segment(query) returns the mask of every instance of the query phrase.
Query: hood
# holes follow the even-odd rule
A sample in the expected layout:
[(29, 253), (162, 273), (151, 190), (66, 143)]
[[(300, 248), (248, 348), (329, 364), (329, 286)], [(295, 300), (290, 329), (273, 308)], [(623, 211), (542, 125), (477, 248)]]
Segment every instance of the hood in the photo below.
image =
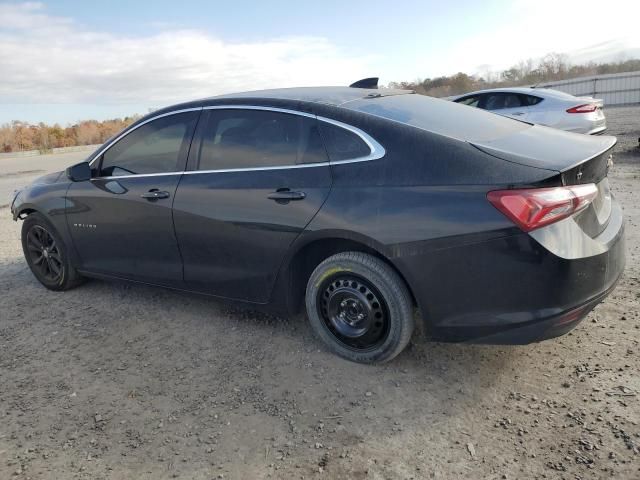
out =
[(59, 171), (57, 172), (53, 172), (37, 178), (30, 185), (44, 185), (56, 183), (63, 177), (64, 171)]

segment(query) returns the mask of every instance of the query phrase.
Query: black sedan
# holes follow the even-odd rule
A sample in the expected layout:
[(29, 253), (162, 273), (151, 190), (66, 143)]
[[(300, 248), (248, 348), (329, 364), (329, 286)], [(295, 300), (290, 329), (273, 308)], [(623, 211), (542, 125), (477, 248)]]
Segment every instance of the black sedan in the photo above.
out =
[(14, 219), (23, 219), (22, 242), (26, 260), (35, 277), (50, 290), (66, 290), (79, 284), (84, 277), (115, 278), (200, 293), (293, 313), (305, 309), (315, 333), (332, 351), (351, 360), (370, 363), (388, 361), (400, 353), (410, 340), (418, 317), (432, 339), (489, 343), (526, 343), (560, 335), (571, 329), (612, 290), (624, 267), (623, 217), (610, 192), (607, 175), (616, 138), (583, 136), (533, 125), (407, 91), (380, 89), (365, 82), (347, 87), (279, 89), (223, 96), (171, 106), (147, 115), (104, 144), (83, 163), (44, 177), (16, 194), (11, 206)]

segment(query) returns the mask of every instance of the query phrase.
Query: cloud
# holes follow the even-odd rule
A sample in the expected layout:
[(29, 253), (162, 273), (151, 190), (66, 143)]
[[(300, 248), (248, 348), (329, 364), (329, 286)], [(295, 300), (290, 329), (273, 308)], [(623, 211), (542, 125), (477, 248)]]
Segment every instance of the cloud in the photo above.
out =
[(121, 36), (106, 32), (91, 32), (71, 19), (51, 16), (41, 3), (0, 4), (0, 103), (133, 103), (157, 106), (174, 102), (230, 92), (264, 88), (329, 84), (346, 84), (367, 75), (372, 58), (347, 54), (327, 39), (316, 37), (290, 37), (270, 39), (257, 43), (230, 43), (202, 31), (178, 29), (171, 29), (139, 36)]
[[(489, 9), (496, 14), (496, 21), (487, 24), (479, 33), (458, 38), (444, 50), (435, 54), (429, 61), (440, 68), (440, 74), (451, 74), (459, 71), (484, 74), (487, 70), (496, 71), (507, 69), (522, 60), (538, 59), (551, 52), (564, 53), (574, 63), (589, 61), (604, 61), (633, 56), (640, 44), (640, 31), (637, 18), (638, 0), (616, 0), (606, 5), (600, 0), (513, 0), (498, 4), (489, 4)], [(608, 56), (602, 55), (596, 45), (606, 42), (611, 46), (616, 45), (616, 49), (610, 51)]]

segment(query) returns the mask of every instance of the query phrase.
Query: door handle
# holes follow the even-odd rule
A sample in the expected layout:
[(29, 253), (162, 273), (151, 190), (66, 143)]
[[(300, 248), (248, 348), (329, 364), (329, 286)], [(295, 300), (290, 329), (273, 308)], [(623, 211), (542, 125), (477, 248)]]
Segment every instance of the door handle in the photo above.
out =
[(515, 112), (511, 114), (515, 116), (520, 116), (526, 114), (523, 112)]
[(151, 201), (159, 199), (164, 199), (169, 198), (170, 195), (169, 192), (164, 191), (160, 191), (157, 189), (151, 189), (151, 190), (142, 194), (141, 193), (141, 197)]
[(289, 201), (302, 200), (307, 196), (304, 192), (296, 191), (291, 191), (288, 189), (280, 189), (268, 195), (268, 199), (274, 200), (280, 203), (285, 203)]

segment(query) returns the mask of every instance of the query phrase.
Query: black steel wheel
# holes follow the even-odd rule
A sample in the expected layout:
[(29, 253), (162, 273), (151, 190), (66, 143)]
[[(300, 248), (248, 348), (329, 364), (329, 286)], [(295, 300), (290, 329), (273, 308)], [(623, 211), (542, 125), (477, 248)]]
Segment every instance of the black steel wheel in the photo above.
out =
[(65, 290), (76, 286), (82, 279), (70, 262), (64, 242), (55, 229), (45, 217), (38, 213), (32, 213), (24, 221), (22, 227), (22, 243), (24, 255), (28, 265), (36, 278), (46, 287), (52, 290)]
[(358, 252), (345, 252), (328, 257), (314, 270), (307, 284), (306, 303), (309, 320), (316, 333), (332, 351), (347, 359), (363, 363), (378, 363), (390, 360), (400, 353), (408, 343), (414, 328), (413, 307), (410, 295), (404, 282), (390, 265), (371, 255)]
[(349, 348), (359, 351), (374, 349), (382, 343), (389, 331), (389, 317), (387, 305), (382, 296), (370, 282), (358, 276), (350, 274), (332, 276), (324, 282), (318, 295), (319, 309), (326, 327), (332, 332), (336, 339)]

